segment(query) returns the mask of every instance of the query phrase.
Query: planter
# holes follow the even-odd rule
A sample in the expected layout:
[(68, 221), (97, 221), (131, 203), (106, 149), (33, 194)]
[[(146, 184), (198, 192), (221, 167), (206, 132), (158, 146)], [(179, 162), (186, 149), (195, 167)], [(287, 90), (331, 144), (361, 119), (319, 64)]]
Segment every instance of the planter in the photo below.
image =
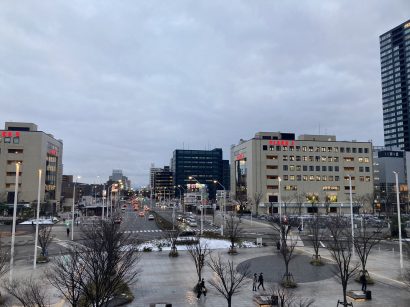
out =
[(232, 254), (230, 255), (234, 254), (238, 254), (237, 248), (235, 247), (231, 248), (233, 247), (229, 248), (228, 253), (228, 254)]
[(38, 264), (47, 263), (49, 262), (49, 258), (44, 256), (41, 256), (37, 257), (36, 263)]

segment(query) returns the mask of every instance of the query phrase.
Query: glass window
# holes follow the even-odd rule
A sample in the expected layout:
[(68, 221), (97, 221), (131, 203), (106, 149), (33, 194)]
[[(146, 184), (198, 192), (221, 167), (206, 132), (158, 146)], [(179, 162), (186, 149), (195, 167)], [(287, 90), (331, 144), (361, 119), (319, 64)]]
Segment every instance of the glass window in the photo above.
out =
[(346, 153), (350, 153), (351, 152), (351, 148), (350, 147), (346, 147)]
[(306, 152), (307, 150), (307, 146), (302, 146), (302, 151)]
[(326, 152), (326, 147), (322, 147), (321, 150), (322, 152)]
[(340, 152), (343, 153), (344, 153), (344, 147), (340, 147)]
[(356, 153), (357, 152), (357, 148), (352, 148), (352, 153)]
[(363, 167), (359, 167), (359, 172), (363, 172), (364, 170), (364, 168)]
[(322, 176), (322, 181), (327, 181), (327, 176)]
[(294, 165), (290, 165), (289, 167), (289, 171), (294, 171), (295, 170), (295, 166)]
[(300, 165), (296, 165), (296, 171), (301, 171), (301, 166)]
[(288, 156), (286, 155), (283, 156), (283, 161), (288, 161)]
[(315, 167), (317, 172), (321, 171), (320, 170), (320, 166), (317, 166)]
[(333, 176), (328, 176), (328, 181), (333, 181)]
[(308, 176), (307, 175), (303, 175), (302, 179), (303, 177), (303, 181), (307, 181), (308, 180)]
[(322, 156), (321, 159), (322, 162), (326, 162), (327, 160), (326, 156)]
[(303, 156), (302, 159), (302, 161), (308, 161), (308, 157), (307, 156)]
[(309, 146), (309, 152), (313, 152), (314, 150), (313, 146)]
[(334, 168), (337, 173), (339, 170), (339, 166), (335, 166)]
[(283, 165), (283, 170), (286, 171), (288, 170), (288, 166), (287, 165)]
[(315, 152), (320, 152), (320, 147), (316, 147)]
[(339, 148), (337, 147), (335, 147), (333, 148), (334, 152), (339, 152)]
[(310, 181), (314, 181), (314, 176), (312, 175), (310, 175), (309, 178)]
[(11, 143), (11, 138), (9, 137), (5, 137), (4, 139), (4, 143)]
[(309, 171), (314, 171), (314, 166), (309, 166)]
[(13, 144), (19, 144), (19, 137), (14, 137), (13, 140)]
[(290, 175), (289, 178), (290, 181), (295, 181), (295, 176), (294, 175)]
[(363, 153), (363, 148), (358, 148), (358, 153)]
[(340, 177), (339, 179), (339, 176), (335, 176), (335, 181), (339, 181)]
[(289, 156), (289, 160), (291, 161), (295, 161), (295, 156)]
[(313, 156), (309, 156), (309, 161), (312, 162), (314, 161), (314, 157)]
[(326, 166), (322, 166), (322, 171), (327, 171), (327, 167)]
[(308, 168), (305, 164), (303, 167), (303, 171), (307, 171), (307, 167)]
[(286, 182), (288, 179), (288, 175), (284, 175), (283, 178)]
[(296, 178), (297, 181), (301, 181), (301, 175), (297, 175)]
[(264, 145), (262, 146), (264, 151), (266, 151), (268, 146), (266, 145)]
[(316, 162), (320, 162), (320, 156), (315, 156), (315, 160)]
[(370, 172), (370, 167), (365, 167), (365, 171), (368, 172)]
[(332, 147), (327, 147), (327, 151), (330, 152), (332, 152)]
[(280, 151), (281, 150), (281, 146), (276, 146), (276, 151)]
[(319, 175), (316, 176), (316, 181), (321, 181), (321, 176)]
[(369, 152), (368, 148), (364, 148), (364, 153), (368, 153)]
[(288, 149), (288, 147), (286, 146), (282, 146), (282, 150), (285, 151), (289, 150)]
[(301, 156), (296, 156), (296, 161), (301, 161)]
[(289, 151), (294, 151), (294, 146), (289, 146)]
[(369, 163), (369, 158), (365, 157), (364, 160), (365, 163)]
[(331, 171), (329, 172), (333, 171), (333, 166), (328, 166), (328, 171)]

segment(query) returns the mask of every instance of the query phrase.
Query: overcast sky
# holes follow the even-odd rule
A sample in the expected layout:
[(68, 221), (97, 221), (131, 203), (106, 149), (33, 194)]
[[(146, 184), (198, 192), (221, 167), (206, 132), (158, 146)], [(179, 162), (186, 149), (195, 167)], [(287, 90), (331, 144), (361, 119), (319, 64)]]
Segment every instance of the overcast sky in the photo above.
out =
[(80, 175), (83, 182), (96, 182), (98, 176), (105, 181), (114, 169), (122, 169), (135, 185), (147, 185), (150, 163), (160, 166), (168, 165), (174, 148), (201, 149), (223, 148), (225, 158), (229, 158), (230, 145), (238, 143), (239, 138), (250, 139), (259, 131), (279, 131), (301, 133), (320, 133), (336, 134), (338, 140), (373, 140), (375, 145), (383, 145), (379, 44), (379, 35), (410, 18), (410, 0), (360, 1), (273, 1), (210, 1), (102, 1), (98, 0), (42, 1), (1, 0), (0, 5), (0, 121), (20, 121), (36, 123), (40, 129), (64, 141), (64, 174)]

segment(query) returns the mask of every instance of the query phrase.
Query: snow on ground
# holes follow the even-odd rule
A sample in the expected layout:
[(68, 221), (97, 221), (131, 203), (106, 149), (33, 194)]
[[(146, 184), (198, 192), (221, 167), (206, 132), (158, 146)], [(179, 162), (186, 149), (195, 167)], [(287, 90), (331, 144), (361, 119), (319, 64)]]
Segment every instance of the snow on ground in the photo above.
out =
[[(155, 240), (144, 243), (139, 246), (139, 248), (141, 251), (149, 249), (153, 251), (157, 251), (161, 250), (165, 251), (169, 251), (171, 248), (170, 242), (165, 239), (160, 240)], [(211, 250), (220, 249), (228, 249), (230, 246), (230, 242), (227, 240), (213, 239), (205, 238), (201, 238), (200, 241), (206, 243)], [(259, 247), (255, 243), (247, 241), (243, 241), (240, 245), (235, 245), (240, 248), (250, 248)], [(187, 249), (187, 245), (177, 245), (177, 250), (182, 251)]]

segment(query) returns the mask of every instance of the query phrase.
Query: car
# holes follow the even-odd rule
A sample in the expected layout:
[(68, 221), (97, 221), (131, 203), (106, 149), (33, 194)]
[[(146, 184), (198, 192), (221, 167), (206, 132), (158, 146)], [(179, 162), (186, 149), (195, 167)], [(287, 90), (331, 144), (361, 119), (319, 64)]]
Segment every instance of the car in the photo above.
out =
[(139, 214), (140, 217), (144, 217), (145, 215), (144, 211), (140, 211)]
[(154, 220), (154, 215), (151, 214), (148, 216), (148, 220)]
[(121, 217), (117, 217), (114, 219), (114, 223), (116, 224), (120, 224), (122, 222), (122, 218)]
[(189, 226), (192, 227), (197, 227), (197, 222), (192, 220), (189, 220), (188, 223)]
[(182, 222), (183, 220), (183, 216), (182, 215), (178, 215), (176, 219), (178, 221)]

